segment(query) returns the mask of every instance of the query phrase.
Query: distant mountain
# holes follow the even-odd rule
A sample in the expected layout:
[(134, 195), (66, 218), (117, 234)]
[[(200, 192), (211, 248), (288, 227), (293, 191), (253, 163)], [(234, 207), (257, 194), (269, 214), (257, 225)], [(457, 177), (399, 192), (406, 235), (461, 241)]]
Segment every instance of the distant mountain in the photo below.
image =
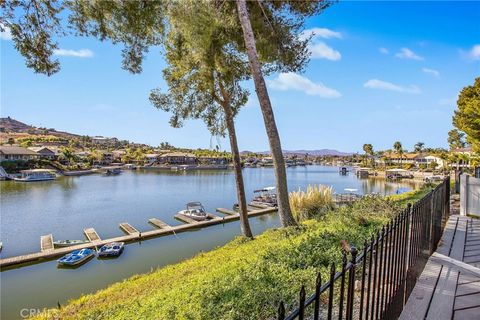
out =
[[(304, 155), (308, 153), (311, 156), (349, 156), (353, 154), (354, 153), (339, 152), (341, 151), (330, 149), (319, 149), (317, 150), (283, 150), (283, 153), (289, 155)], [(270, 154), (270, 151), (262, 151), (258, 152), (253, 152), (253, 153), (262, 154), (267, 155), (265, 154)], [(251, 153), (250, 151), (242, 151), (244, 152), (240, 152), (243, 154)]]
[(0, 118), (0, 132), (9, 133), (20, 133), (36, 135), (50, 135), (60, 137), (66, 139), (77, 139), (82, 136), (66, 132), (58, 131), (52, 128), (42, 128), (31, 126), (10, 117), (6, 117), (4, 118)]

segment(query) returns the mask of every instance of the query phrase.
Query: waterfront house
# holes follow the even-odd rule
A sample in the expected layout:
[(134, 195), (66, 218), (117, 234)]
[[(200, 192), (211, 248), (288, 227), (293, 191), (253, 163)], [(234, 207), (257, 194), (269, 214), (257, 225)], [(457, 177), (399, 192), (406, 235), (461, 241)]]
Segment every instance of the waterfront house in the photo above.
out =
[(405, 153), (401, 154), (401, 155), (395, 152), (390, 152), (392, 153), (384, 153), (383, 156), (387, 163), (398, 164), (416, 164), (418, 159), (421, 157), (418, 153)]
[(275, 165), (273, 163), (273, 158), (271, 157), (265, 157), (261, 159), (261, 165), (266, 166), (271, 166)]
[(54, 159), (58, 158), (58, 150), (53, 149), (55, 148), (50, 148), (46, 146), (42, 146), (38, 147), (29, 147), (28, 149), (38, 154), (40, 158), (51, 160), (56, 160)]
[(122, 159), (122, 158), (126, 153), (126, 151), (124, 150), (115, 150), (111, 152), (115, 161), (118, 161)]
[(473, 156), (474, 154), (472, 147), (468, 147), (464, 148), (458, 148), (452, 151), (452, 153), (457, 154), (464, 154), (468, 156)]
[(417, 166), (423, 163), (424, 164), (429, 167), (430, 167), (432, 163), (437, 163), (436, 168), (439, 169), (443, 168), (445, 165), (444, 160), (434, 155), (427, 155), (423, 156), (419, 156), (416, 163)]
[(145, 156), (147, 163), (148, 164), (150, 165), (155, 163), (159, 161), (160, 159), (160, 155), (155, 153), (151, 153), (153, 154), (146, 154)]
[(202, 157), (199, 157), (198, 161), (202, 164), (211, 165), (225, 165), (228, 163), (228, 159), (225, 157), (211, 157), (206, 156)]
[(113, 153), (108, 151), (104, 151), (102, 150), (101, 152), (102, 156), (102, 160), (103, 164), (108, 165), (109, 165), (114, 162), (114, 158)]
[(192, 165), (197, 163), (197, 158), (194, 154), (185, 152), (170, 152), (159, 156), (159, 159), (160, 163), (168, 164), (183, 165)]
[(7, 161), (23, 161), (34, 160), (39, 158), (39, 155), (35, 152), (26, 148), (15, 146), (0, 146), (0, 162)]

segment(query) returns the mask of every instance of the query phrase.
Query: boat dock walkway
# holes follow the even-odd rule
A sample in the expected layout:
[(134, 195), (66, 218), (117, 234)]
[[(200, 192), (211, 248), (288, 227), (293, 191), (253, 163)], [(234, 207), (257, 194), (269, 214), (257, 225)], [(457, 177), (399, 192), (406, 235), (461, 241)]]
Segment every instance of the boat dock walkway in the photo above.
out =
[[(195, 221), (190, 223), (186, 223), (176, 226), (171, 226), (155, 218), (149, 219), (149, 222), (156, 226), (164, 225), (169, 227), (162, 227), (151, 230), (140, 232), (128, 223), (121, 223), (120, 228), (128, 234), (108, 239), (101, 239), (95, 231), (98, 240), (93, 242), (81, 244), (69, 247), (57, 248), (53, 248), (53, 235), (41, 236), (41, 251), (34, 253), (0, 259), (0, 269), (25, 263), (39, 262), (43, 260), (49, 260), (66, 254), (76, 250), (87, 248), (92, 248), (112, 242), (129, 242), (140, 241), (145, 239), (169, 235), (193, 230), (219, 224), (231, 222), (239, 220), (239, 214), (232, 212), (226, 216), (220, 217), (209, 213), (211, 219), (200, 221)], [(272, 207), (248, 212), (248, 217), (253, 217), (273, 213), (278, 209)], [(216, 212), (221, 212), (222, 208), (218, 208)], [(84, 230), (84, 232), (91, 229), (94, 231), (92, 227)], [(226, 212), (231, 210), (223, 209)], [(152, 220), (157, 222), (154, 224)]]
[(94, 228), (86, 228), (88, 229), (84, 229), (84, 233), (87, 238), (90, 242), (96, 242), (101, 240), (101, 239)]
[(150, 223), (158, 228), (163, 229), (168, 229), (173, 227), (164, 222), (156, 218), (151, 218), (150, 220), (149, 218), (149, 223)]
[(182, 214), (177, 214), (179, 213), (175, 214), (175, 218), (181, 221), (186, 223), (193, 224), (199, 222), (189, 217)]
[(50, 251), (54, 249), (53, 240), (53, 236), (54, 235), (51, 234), (47, 235), (41, 236), (41, 251), (43, 252)]
[(237, 212), (223, 208), (217, 208), (216, 211), (224, 214), (233, 215), (238, 215), (238, 212)]
[(120, 229), (122, 229), (126, 234), (130, 235), (135, 234), (139, 234), (140, 232), (135, 228), (133, 226), (126, 222), (124, 222), (119, 224)]

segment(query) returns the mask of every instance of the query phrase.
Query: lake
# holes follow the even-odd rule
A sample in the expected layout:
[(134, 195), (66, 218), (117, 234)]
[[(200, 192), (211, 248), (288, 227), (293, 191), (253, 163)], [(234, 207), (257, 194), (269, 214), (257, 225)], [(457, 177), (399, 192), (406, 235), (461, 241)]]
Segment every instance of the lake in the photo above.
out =
[[(106, 176), (98, 174), (78, 177), (61, 177), (54, 181), (27, 183), (8, 181), (0, 182), (1, 211), (0, 240), (3, 244), (2, 258), (39, 251), (41, 235), (52, 233), (55, 240), (66, 239), (84, 239), (83, 229), (93, 226), (102, 239), (123, 235), (118, 226), (120, 222), (128, 222), (142, 232), (155, 228), (148, 223), (148, 219), (155, 217), (171, 225), (182, 224), (172, 217), (179, 210), (184, 209), (186, 202), (201, 201), (209, 212), (215, 213), (217, 207), (231, 208), (236, 201), (236, 195), (233, 171), (192, 171), (174, 172), (149, 170), (122, 171), (118, 176)], [(21, 309), (53, 307), (70, 299), (98, 290), (135, 274), (148, 272), (153, 268), (170, 264), (189, 258), (201, 251), (207, 251), (226, 243), (239, 234), (239, 221), (126, 245), (125, 252), (118, 259), (102, 260), (94, 259), (77, 269), (58, 269), (55, 260), (0, 272), (1, 290), (1, 319), (19, 319)], [(353, 173), (343, 176), (338, 174), (338, 167), (313, 166), (287, 168), (289, 190), (305, 189), (308, 184), (321, 184), (332, 186), (336, 192), (343, 193), (345, 188), (358, 189), (361, 194), (376, 192), (383, 194), (395, 193), (399, 188), (416, 188), (420, 184), (415, 182), (389, 182), (379, 178), (358, 179)], [(247, 199), (251, 198), (253, 190), (275, 184), (273, 168), (244, 168), (244, 176)], [(276, 213), (250, 219), (253, 232), (258, 234), (267, 229), (280, 226)]]

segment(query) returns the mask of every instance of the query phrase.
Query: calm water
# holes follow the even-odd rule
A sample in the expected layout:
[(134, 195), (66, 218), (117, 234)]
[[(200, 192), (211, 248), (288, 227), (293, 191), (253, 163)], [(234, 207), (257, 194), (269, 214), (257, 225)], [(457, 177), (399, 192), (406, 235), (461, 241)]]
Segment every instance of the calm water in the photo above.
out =
[[(153, 228), (148, 222), (149, 218), (156, 217), (172, 225), (181, 224), (173, 218), (173, 214), (184, 207), (186, 202), (201, 201), (209, 212), (215, 212), (216, 207), (230, 208), (235, 201), (235, 187), (233, 171), (194, 171), (181, 173), (149, 170), (125, 171), (119, 176), (92, 175), (77, 177), (61, 177), (55, 181), (30, 183), (0, 182), (1, 194), (0, 241), (4, 242), (1, 258), (39, 251), (40, 235), (52, 233), (55, 239), (83, 239), (83, 228), (94, 227), (103, 239), (123, 234), (118, 227), (119, 222), (128, 222), (141, 231), (149, 230)], [(208, 250), (224, 244), (240, 233), (238, 221), (180, 234), (127, 245), (123, 255), (113, 260), (100, 260), (94, 259), (77, 269), (57, 269), (55, 260), (0, 272), (1, 290), (1, 319), (18, 319), (22, 308), (38, 308), (51, 307), (86, 293), (90, 293), (135, 274), (147, 272), (154, 268), (186, 259), (203, 250)], [(305, 187), (309, 184), (323, 184), (332, 186), (340, 194), (346, 188), (356, 188), (361, 193), (378, 192), (382, 194), (395, 193), (398, 188), (416, 188), (416, 184), (386, 182), (382, 179), (358, 179), (352, 174), (340, 176), (336, 167), (309, 166), (288, 168), (288, 183), (291, 190)], [(256, 189), (274, 184), (274, 174), (271, 168), (244, 168), (245, 185), (248, 198)], [(255, 234), (280, 224), (275, 214), (250, 219)]]

